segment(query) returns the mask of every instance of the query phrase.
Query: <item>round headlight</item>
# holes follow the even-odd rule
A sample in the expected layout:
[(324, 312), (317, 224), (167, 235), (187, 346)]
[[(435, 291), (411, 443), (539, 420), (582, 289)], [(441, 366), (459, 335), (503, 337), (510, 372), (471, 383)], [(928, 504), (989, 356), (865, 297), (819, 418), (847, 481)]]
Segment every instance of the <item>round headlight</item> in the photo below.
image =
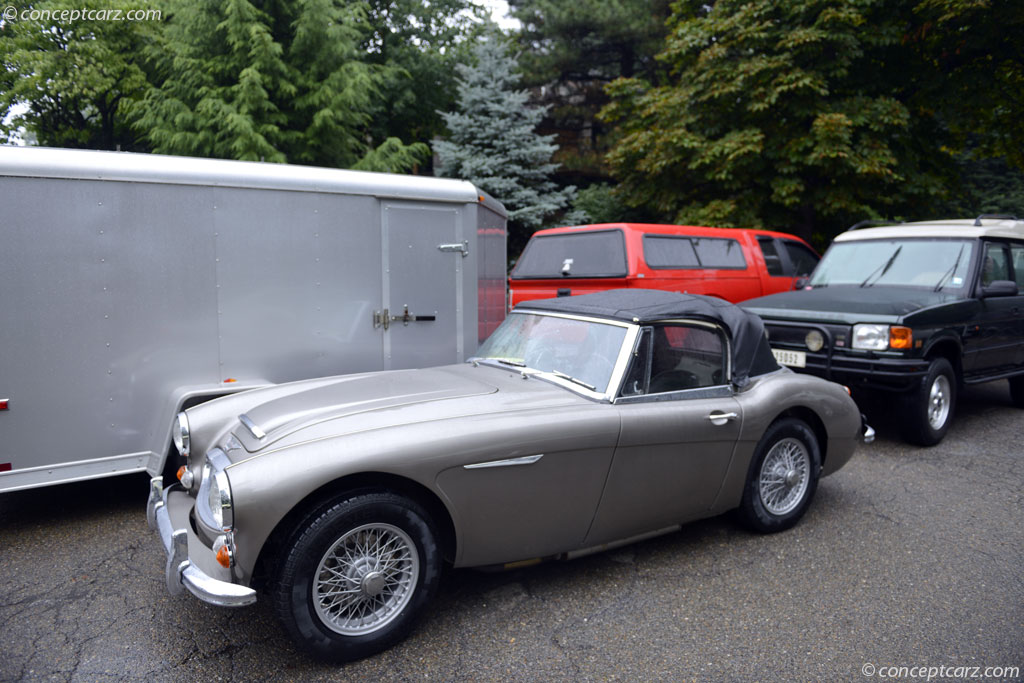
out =
[(820, 351), (824, 345), (824, 339), (822, 334), (816, 330), (812, 330), (805, 336), (805, 343), (809, 351), (814, 352)]
[(222, 451), (217, 447), (207, 453), (207, 460), (204, 464), (195, 507), (197, 513), (199, 517), (207, 527), (219, 530), (225, 530), (233, 527), (233, 510), (230, 484), (225, 469), (230, 463)]
[(180, 455), (187, 458), (190, 451), (190, 435), (188, 419), (184, 412), (180, 412), (176, 418), (172, 430), (173, 441), (176, 449)]
[(223, 502), (224, 496), (217, 475), (210, 476), (210, 484), (208, 490), (208, 507), (217, 528), (223, 528), (224, 516), (223, 512), (224, 508)]

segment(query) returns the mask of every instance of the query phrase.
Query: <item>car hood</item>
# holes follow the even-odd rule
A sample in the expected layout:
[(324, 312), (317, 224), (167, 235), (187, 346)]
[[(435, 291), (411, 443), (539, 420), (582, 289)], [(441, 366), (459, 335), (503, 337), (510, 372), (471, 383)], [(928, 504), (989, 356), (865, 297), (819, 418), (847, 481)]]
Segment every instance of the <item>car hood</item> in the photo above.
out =
[(742, 302), (741, 306), (756, 313), (764, 318), (776, 318), (840, 322), (844, 323), (893, 321), (916, 311), (934, 306), (959, 300), (959, 296), (950, 293), (907, 287), (868, 287), (838, 286), (786, 292), (757, 298)]
[[(322, 384), (259, 404), (240, 416), (241, 425), (233, 431), (248, 453), (259, 451), (299, 432), (309, 432), (308, 437), (337, 436), (357, 431), (454, 418), (461, 415), (487, 413), (529, 407), (552, 407), (584, 400), (573, 393), (538, 380), (523, 382), (518, 374), (491, 368), (477, 368), (469, 364), (428, 369), (379, 372), (341, 377), (326, 385)], [(244, 426), (248, 422), (256, 429)]]

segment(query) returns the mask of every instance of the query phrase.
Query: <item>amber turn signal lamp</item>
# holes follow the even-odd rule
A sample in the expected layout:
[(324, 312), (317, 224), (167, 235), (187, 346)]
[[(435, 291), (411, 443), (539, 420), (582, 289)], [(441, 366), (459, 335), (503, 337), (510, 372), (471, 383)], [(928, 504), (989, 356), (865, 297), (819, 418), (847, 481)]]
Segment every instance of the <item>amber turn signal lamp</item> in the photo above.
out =
[(181, 481), (184, 475), (187, 470), (187, 466), (181, 466), (177, 471), (176, 475), (178, 480)]
[(230, 554), (226, 545), (221, 545), (216, 552), (216, 559), (221, 566), (225, 568), (230, 568)]
[(912, 332), (910, 328), (901, 326), (892, 326), (890, 329), (890, 337), (889, 344), (891, 349), (911, 349), (913, 343)]

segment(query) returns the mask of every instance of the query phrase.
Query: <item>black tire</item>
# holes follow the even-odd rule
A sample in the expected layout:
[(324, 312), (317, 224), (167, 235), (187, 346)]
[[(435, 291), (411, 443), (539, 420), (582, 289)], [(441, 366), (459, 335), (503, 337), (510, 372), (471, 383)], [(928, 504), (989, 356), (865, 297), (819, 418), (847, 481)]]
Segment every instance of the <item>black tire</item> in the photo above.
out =
[(748, 475), (738, 515), (741, 522), (750, 529), (763, 533), (773, 533), (787, 529), (796, 524), (806, 511), (815, 493), (821, 470), (821, 457), (818, 441), (813, 431), (804, 421), (794, 418), (782, 418), (771, 424), (757, 445), (748, 470)]
[[(333, 663), (360, 659), (392, 646), (407, 636), (419, 614), (438, 588), (442, 557), (435, 541), (437, 534), (429, 516), (417, 503), (392, 493), (359, 493), (342, 498), (311, 515), (299, 527), (284, 549), (272, 595), (279, 619), (298, 646), (319, 659)], [(389, 560), (386, 566), (377, 561), (385, 554)], [(323, 591), (335, 591), (333, 597)]]
[(1009, 386), (1011, 399), (1014, 405), (1019, 408), (1024, 408), (1024, 375), (1020, 376), (1009, 378)]
[(952, 366), (946, 358), (939, 357), (932, 360), (927, 373), (919, 386), (907, 396), (904, 411), (904, 437), (908, 442), (922, 446), (931, 446), (937, 444), (944, 438), (952, 421), (955, 407), (957, 390), (957, 380)]

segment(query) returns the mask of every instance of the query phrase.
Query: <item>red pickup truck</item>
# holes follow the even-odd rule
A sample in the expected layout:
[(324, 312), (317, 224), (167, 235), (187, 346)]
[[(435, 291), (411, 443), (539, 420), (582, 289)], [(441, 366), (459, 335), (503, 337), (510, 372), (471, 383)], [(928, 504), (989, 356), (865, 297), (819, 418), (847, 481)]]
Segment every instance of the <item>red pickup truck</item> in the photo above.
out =
[(790, 234), (763, 230), (624, 223), (554, 228), (538, 231), (531, 238), (510, 275), (510, 306), (529, 300), (587, 293), (616, 288), (662, 289), (686, 293), (711, 295), (734, 302), (792, 289), (796, 278), (809, 275), (819, 260), (818, 254), (804, 241)]

